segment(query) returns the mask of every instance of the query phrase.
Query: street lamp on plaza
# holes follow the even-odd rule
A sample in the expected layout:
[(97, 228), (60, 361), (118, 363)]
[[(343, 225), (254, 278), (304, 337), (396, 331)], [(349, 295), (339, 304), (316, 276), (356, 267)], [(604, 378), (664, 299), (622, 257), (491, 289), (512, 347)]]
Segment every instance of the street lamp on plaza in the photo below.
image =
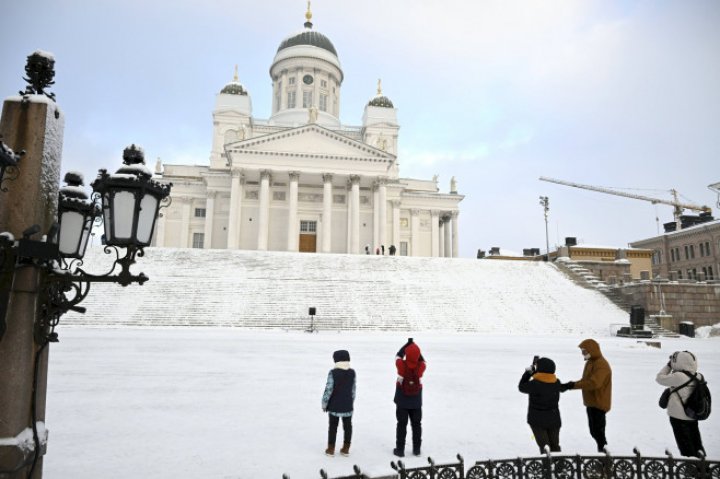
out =
[(549, 202), (549, 197), (545, 196), (540, 196), (539, 199), (540, 200), (539, 204), (543, 207), (545, 223), (546, 239), (546, 261), (549, 261), (549, 245), (548, 224)]

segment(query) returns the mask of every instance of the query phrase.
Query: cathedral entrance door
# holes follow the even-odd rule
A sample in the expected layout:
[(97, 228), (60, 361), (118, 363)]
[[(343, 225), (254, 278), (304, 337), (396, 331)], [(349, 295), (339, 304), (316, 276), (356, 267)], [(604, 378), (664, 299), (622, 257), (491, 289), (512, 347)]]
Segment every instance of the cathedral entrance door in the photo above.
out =
[(304, 221), (300, 221), (299, 248), (299, 252), (316, 252), (316, 241), (317, 221)]
[(299, 252), (316, 252), (316, 235), (312, 234), (299, 234)]

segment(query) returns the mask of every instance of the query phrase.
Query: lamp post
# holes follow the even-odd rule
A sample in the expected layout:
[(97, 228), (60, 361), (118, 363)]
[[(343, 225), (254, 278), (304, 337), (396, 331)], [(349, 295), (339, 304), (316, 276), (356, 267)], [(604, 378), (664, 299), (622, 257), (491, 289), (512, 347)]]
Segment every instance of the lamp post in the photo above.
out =
[(546, 196), (540, 196), (539, 199), (540, 200), (539, 204), (543, 207), (545, 223), (546, 241), (546, 261), (549, 261), (549, 245), (548, 224), (549, 202), (549, 198)]
[[(19, 155), (3, 143), (0, 150), (0, 183), (7, 169), (13, 169), (14, 184), (0, 193), (0, 356), (3, 362), (0, 371), (0, 477), (11, 479), (42, 478), (42, 456), (45, 452), (47, 437), (44, 422), (49, 343), (59, 341), (55, 329), (62, 315), (70, 311), (84, 313), (85, 309), (79, 305), (87, 295), (93, 282), (112, 282), (125, 286), (133, 283), (142, 284), (149, 279), (144, 274), (132, 275), (130, 267), (151, 241), (159, 209), (169, 205), (171, 185), (155, 181), (145, 165), (142, 149), (133, 145), (125, 149), (123, 156), (124, 164), (114, 175), (100, 169), (90, 197), (84, 192), (82, 174), (71, 172), (65, 176), (66, 186), (58, 189), (57, 183), (62, 130), (62, 120), (58, 110), (45, 99), (38, 100), (41, 95), (55, 102), (54, 95), (43, 90), (52, 83), (54, 59), (46, 52), (37, 52), (28, 57), (28, 86), (21, 98), (6, 101), (0, 123), (0, 133), (10, 133), (15, 141), (14, 148), (25, 147), (22, 141), (28, 141), (28, 160), (18, 167)], [(105, 226), (105, 254), (115, 254), (115, 260), (109, 271), (102, 275), (89, 274), (82, 269), (82, 262), (93, 225), (101, 221)], [(32, 448), (21, 439), (32, 429)], [(56, 120), (58, 124), (46, 125)]]

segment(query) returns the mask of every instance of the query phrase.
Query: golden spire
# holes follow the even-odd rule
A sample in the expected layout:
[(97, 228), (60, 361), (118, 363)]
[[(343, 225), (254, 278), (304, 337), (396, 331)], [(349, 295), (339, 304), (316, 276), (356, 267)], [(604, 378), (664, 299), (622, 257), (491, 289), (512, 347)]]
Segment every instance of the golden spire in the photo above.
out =
[(304, 25), (307, 28), (312, 28), (312, 23), (311, 21), (312, 17), (311, 6), (311, 2), (312, 1), (308, 0), (307, 5), (307, 11), (305, 15), (306, 21)]
[(382, 92), (381, 79), (378, 79), (377, 88), (377, 96), (381, 96), (382, 94)]
[(239, 81), (238, 72), (238, 65), (236, 64), (234, 68), (234, 73), (233, 80), (234, 82), (238, 82)]

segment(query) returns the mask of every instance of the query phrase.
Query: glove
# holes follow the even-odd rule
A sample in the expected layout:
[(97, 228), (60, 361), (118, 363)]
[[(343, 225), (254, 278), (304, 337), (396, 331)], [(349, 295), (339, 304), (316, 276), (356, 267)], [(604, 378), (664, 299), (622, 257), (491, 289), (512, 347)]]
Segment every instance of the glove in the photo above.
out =
[(576, 382), (570, 381), (564, 384), (561, 384), (561, 392), (564, 392), (569, 390), (574, 389), (575, 383)]

